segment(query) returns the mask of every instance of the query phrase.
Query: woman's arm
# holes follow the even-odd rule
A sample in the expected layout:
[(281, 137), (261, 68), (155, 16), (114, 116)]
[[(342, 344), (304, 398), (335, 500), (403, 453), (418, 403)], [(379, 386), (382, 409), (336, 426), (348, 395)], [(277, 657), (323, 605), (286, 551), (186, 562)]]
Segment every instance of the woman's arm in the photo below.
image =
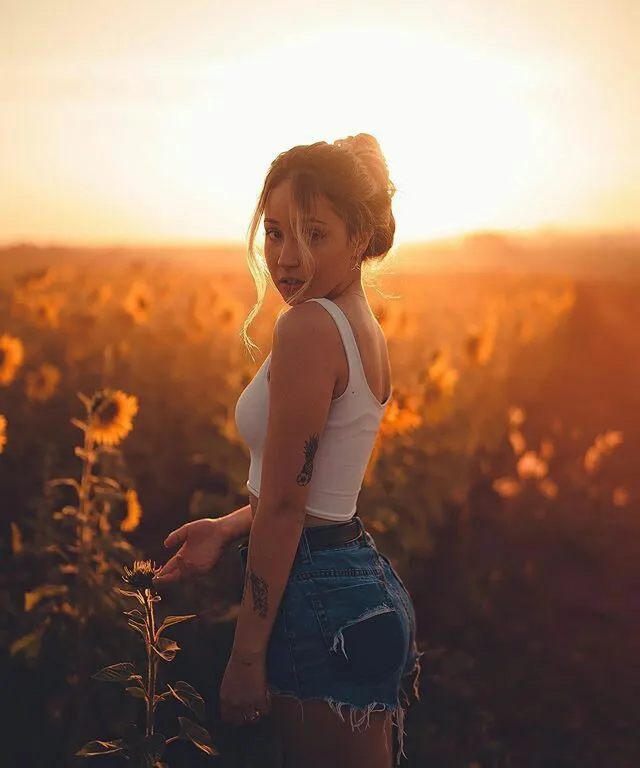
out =
[(300, 514), (290, 510), (260, 507), (260, 502), (251, 529), (242, 603), (238, 618), (232, 657), (235, 661), (248, 662), (264, 660), (269, 638), (288, 579), (304, 524), (304, 513)]
[(294, 307), (279, 319), (275, 327), (270, 368), (269, 409), (261, 472), (260, 493), (249, 540), (245, 587), (236, 629), (232, 659), (248, 663), (264, 660), (269, 638), (289, 576), (302, 531), (315, 459), (328, 417), (336, 376), (332, 361), (336, 359), (337, 331), (332, 317), (317, 303), (309, 302)]
[(249, 535), (252, 525), (252, 513), (251, 504), (247, 505), (236, 510), (235, 511), (217, 519), (218, 520), (226, 542), (230, 544), (233, 540)]

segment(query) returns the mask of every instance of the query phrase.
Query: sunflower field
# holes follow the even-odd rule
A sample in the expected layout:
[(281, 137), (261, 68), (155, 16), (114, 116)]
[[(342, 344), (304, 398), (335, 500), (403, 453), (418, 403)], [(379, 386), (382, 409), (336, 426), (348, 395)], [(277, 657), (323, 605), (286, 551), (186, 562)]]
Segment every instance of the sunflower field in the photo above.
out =
[[(627, 273), (593, 276), (573, 270), (533, 271), (524, 263), (516, 270), (387, 271), (368, 290), (369, 301), (388, 339), (395, 386), (365, 478), (358, 506), (365, 525), (404, 578), (416, 604), (422, 665), (418, 699), (406, 716), (406, 768), (625, 768), (640, 764), (640, 731), (634, 714), (640, 687), (638, 624), (640, 489), (636, 461), (640, 449), (640, 279)], [(79, 250), (22, 245), (0, 251), (0, 602), (0, 671), (5, 701), (0, 759), (1, 768), (81, 766), (97, 755), (103, 765), (194, 766), (276, 766), (278, 751), (265, 720), (240, 733), (219, 718), (217, 694), (231, 647), (242, 584), (238, 555), (232, 546), (212, 573), (155, 590), (148, 579), (170, 555), (161, 543), (169, 532), (190, 519), (224, 516), (247, 503), (248, 452), (234, 427), (235, 400), (268, 354), (273, 324), (282, 304), (271, 293), (249, 332), (261, 351), (253, 360), (239, 338), (241, 325), (256, 297), (247, 269), (226, 268), (223, 250), (213, 259), (126, 248)]]

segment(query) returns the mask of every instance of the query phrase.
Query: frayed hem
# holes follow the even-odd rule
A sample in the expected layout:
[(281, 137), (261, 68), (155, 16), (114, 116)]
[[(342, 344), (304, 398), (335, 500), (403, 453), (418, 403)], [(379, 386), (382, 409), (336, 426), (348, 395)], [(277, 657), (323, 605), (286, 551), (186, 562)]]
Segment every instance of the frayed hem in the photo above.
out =
[(362, 707), (351, 705), (347, 702), (341, 702), (329, 696), (307, 697), (301, 699), (292, 693), (278, 690), (270, 685), (269, 689), (271, 696), (280, 696), (293, 699), (300, 705), (301, 717), (304, 722), (304, 701), (322, 701), (327, 703), (329, 707), (343, 722), (347, 723), (343, 710), (344, 706), (349, 708), (349, 722), (353, 732), (363, 730), (370, 725), (370, 716), (372, 712), (389, 712), (391, 716), (392, 727), (396, 728), (398, 743), (398, 751), (396, 759), (396, 765), (400, 764), (402, 757), (407, 758), (404, 749), (404, 743), (405, 731), (404, 724), (408, 699), (405, 692), (401, 688), (401, 694), (404, 698), (406, 705), (399, 703), (395, 706), (374, 702)]

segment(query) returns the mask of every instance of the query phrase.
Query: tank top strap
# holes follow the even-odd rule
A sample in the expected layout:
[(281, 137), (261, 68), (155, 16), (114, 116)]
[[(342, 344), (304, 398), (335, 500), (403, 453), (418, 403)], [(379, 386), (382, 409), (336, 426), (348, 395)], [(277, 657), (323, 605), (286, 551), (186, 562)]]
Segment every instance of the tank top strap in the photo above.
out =
[(360, 354), (352, 328), (345, 314), (335, 302), (323, 297), (309, 299), (306, 301), (315, 301), (321, 304), (332, 316), (338, 328), (347, 355), (351, 377), (358, 375), (364, 378), (365, 376)]

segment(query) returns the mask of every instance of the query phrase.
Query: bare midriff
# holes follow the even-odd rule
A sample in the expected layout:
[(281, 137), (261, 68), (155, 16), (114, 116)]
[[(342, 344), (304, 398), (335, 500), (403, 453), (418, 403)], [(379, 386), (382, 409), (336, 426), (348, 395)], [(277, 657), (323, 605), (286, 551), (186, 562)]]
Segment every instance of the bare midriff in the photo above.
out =
[[(337, 524), (341, 521), (333, 521), (320, 518), (307, 514), (305, 514), (304, 527), (323, 525)], [(254, 517), (257, 509), (258, 499), (259, 498), (249, 491), (249, 501), (252, 512), (252, 518)]]

